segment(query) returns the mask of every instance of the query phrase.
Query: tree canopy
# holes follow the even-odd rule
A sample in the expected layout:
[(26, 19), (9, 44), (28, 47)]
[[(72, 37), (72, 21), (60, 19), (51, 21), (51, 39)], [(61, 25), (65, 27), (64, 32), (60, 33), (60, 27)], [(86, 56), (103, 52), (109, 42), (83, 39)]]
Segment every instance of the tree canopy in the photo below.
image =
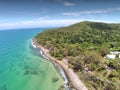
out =
[(80, 78), (80, 79), (84, 81), (84, 82), (88, 87), (91, 90), (95, 89), (96, 90), (119, 90), (120, 86), (120, 69), (119, 71), (120, 65), (120, 60), (117, 59), (113, 60), (107, 61), (103, 58), (111, 51), (120, 51), (120, 24), (109, 24), (105, 23), (95, 22), (84, 21), (84, 22), (77, 23), (69, 26), (67, 27), (57, 28), (49, 30), (46, 30), (36, 35), (37, 42), (46, 48), (50, 50), (50, 55), (60, 60), (64, 59), (62, 58), (67, 58), (69, 61), (69, 66), (74, 69)]

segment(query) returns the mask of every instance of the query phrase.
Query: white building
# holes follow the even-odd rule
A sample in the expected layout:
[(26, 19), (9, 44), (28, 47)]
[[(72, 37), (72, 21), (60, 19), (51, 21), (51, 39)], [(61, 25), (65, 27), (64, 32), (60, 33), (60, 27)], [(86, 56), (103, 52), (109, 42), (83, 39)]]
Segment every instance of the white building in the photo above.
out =
[(118, 59), (119, 58), (120, 59), (120, 52), (118, 51), (114, 51), (116, 52), (110, 52), (110, 54), (106, 55), (106, 57), (105, 58), (109, 60), (110, 59), (115, 59), (117, 54), (118, 55), (119, 55)]
[(116, 51), (115, 52), (111, 52), (109, 53), (115, 55), (120, 54), (120, 52)]
[(115, 59), (116, 55), (111, 54), (107, 54), (109, 55), (106, 55), (106, 59)]

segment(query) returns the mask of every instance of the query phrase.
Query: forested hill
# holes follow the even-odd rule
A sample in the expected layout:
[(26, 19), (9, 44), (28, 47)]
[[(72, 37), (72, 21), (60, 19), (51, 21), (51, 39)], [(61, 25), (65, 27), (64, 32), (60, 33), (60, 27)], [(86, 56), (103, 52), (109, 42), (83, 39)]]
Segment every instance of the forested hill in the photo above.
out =
[(112, 60), (105, 60), (104, 56), (105, 57), (110, 51), (120, 51), (120, 24), (110, 24), (95, 22), (84, 21), (67, 27), (59, 28), (48, 30), (46, 30), (40, 33), (35, 37), (40, 45), (42, 45), (46, 48), (50, 50), (50, 52), (51, 56), (52, 56), (60, 60), (61, 60), (64, 58), (68, 59), (69, 67), (73, 68), (79, 77), (84, 83), (88, 88), (90, 90), (119, 90), (120, 88), (120, 61), (117, 55), (116, 59)]
[(69, 46), (71, 44), (81, 45), (78, 47), (82, 49), (83, 50), (90, 49), (97, 50), (95, 49), (100, 49), (102, 47), (108, 48), (110, 50), (120, 50), (120, 24), (110, 24), (95, 22), (83, 21), (85, 22), (76, 23), (78, 24), (71, 25), (67, 27), (54, 29), (52, 30), (48, 30), (44, 31), (36, 36), (37, 39), (39, 43), (46, 47), (50, 49), (52, 45), (52, 47), (54, 47), (62, 45), (61, 46), (62, 48), (63, 44), (65, 44)]
[[(96, 29), (94, 28), (101, 30), (107, 30), (120, 29), (120, 24), (115, 23), (117, 24), (113, 23), (110, 23), (112, 24), (108, 23), (96, 22), (83, 21), (83, 22), (78, 23), (70, 26), (70, 27), (82, 26), (86, 26), (91, 28), (92, 30), (93, 28)], [(77, 27), (77, 28), (78, 28), (79, 27)]]

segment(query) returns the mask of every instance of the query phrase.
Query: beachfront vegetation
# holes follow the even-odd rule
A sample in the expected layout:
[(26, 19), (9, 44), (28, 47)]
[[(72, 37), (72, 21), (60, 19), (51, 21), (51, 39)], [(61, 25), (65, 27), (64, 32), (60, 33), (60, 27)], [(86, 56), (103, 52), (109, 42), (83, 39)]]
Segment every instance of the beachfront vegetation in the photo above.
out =
[(91, 22), (86, 21), (72, 25), (68, 27), (59, 28), (50, 30), (46, 30), (38, 34), (35, 38), (36, 38), (38, 43), (42, 45), (46, 48), (50, 50), (50, 55), (60, 60), (61, 60), (66, 57), (69, 63), (69, 67), (73, 68), (81, 80), (83, 80), (83, 81), (89, 89), (90, 90), (119, 90), (120, 88), (120, 61), (117, 57), (115, 60), (105, 60), (104, 56), (105, 57), (110, 51), (119, 51), (120, 49), (120, 24), (108, 24), (105, 23)]

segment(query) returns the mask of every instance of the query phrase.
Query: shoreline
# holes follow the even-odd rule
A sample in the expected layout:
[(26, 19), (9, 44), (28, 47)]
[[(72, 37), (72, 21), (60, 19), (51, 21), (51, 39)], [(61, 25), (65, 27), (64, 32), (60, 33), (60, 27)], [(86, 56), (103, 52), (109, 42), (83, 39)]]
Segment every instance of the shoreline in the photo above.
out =
[(54, 63), (59, 65), (64, 71), (66, 75), (69, 82), (67, 83), (70, 83), (73, 88), (77, 90), (89, 90), (87, 88), (78, 77), (73, 70), (74, 69), (69, 68), (68, 65), (67, 65), (62, 61), (60, 61), (51, 56), (50, 57), (49, 50), (46, 49), (42, 46), (38, 44), (36, 39), (34, 39), (36, 38), (32, 39), (32, 42), (35, 47), (38, 48), (44, 53), (45, 57), (46, 57), (52, 61), (52, 64), (54, 61)]
[(48, 60), (52, 63), (59, 74), (61, 78), (62, 78), (64, 82), (63, 83), (65, 90), (72, 90), (69, 86), (71, 85), (68, 85), (68, 80), (64, 71), (59, 65), (47, 57), (46, 56), (42, 50), (36, 46), (33, 42), (33, 40), (31, 40), (31, 44), (33, 48), (41, 50), (39, 51), (41, 56), (47, 60)]

